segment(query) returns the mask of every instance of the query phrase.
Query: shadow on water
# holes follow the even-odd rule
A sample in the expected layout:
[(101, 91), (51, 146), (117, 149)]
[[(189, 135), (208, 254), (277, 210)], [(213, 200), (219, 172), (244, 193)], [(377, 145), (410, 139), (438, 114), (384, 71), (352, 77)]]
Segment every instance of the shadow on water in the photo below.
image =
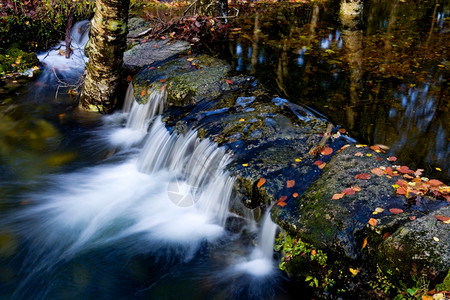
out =
[(360, 5), (337, 1), (315, 2), (311, 4), (288, 5), (275, 10), (262, 5), (244, 13), (232, 25), (242, 30), (231, 35), (230, 50), (235, 70), (240, 73), (255, 75), (261, 83), (273, 92), (298, 104), (309, 107), (329, 118), (333, 123), (341, 125), (355, 138), (362, 143), (386, 145), (390, 147), (389, 153), (398, 157), (400, 162), (412, 168), (425, 168), (427, 176), (449, 182), (450, 122), (448, 115), (450, 107), (448, 50), (450, 33), (449, 13), (450, 7), (448, 1), (421, 2), (376, 0)]

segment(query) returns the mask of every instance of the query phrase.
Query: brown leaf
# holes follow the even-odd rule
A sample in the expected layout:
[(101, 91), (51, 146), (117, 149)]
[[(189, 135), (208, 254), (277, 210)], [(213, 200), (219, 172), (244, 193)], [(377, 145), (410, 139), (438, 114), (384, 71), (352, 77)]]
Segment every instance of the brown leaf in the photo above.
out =
[(265, 178), (260, 178), (257, 184), (258, 189), (259, 188), (264, 185), (266, 181)]
[(381, 162), (382, 161), (384, 160), (380, 157), (376, 156), (375, 159)]
[(355, 190), (352, 188), (347, 188), (343, 190), (342, 193), (342, 194), (347, 195), (351, 195), (355, 194)]
[(329, 147), (326, 147), (322, 149), (321, 154), (325, 156), (327, 155), (331, 155), (329, 154), (333, 153), (333, 149)]
[(368, 222), (371, 226), (375, 226), (379, 223), (378, 222), (376, 219), (372, 218), (370, 218)]
[(334, 194), (332, 197), (333, 200), (337, 200), (343, 198), (344, 196), (344, 194), (342, 193), (336, 193), (338, 194)]
[(366, 180), (370, 179), (370, 174), (363, 173), (355, 175), (355, 177), (353, 178), (357, 179)]
[(389, 211), (393, 214), (399, 214), (403, 213), (403, 210), (398, 208), (390, 208)]
[(371, 172), (372, 173), (376, 175), (381, 176), (385, 174), (383, 170), (381, 168), (377, 167), (377, 168), (372, 169)]
[(391, 233), (387, 232), (383, 234), (382, 239), (384, 240), (391, 235), (389, 234)]
[(295, 186), (295, 180), (288, 180), (286, 183), (287, 188), (291, 188)]
[(340, 133), (345, 133), (346, 131), (346, 129), (342, 128), (338, 130)]

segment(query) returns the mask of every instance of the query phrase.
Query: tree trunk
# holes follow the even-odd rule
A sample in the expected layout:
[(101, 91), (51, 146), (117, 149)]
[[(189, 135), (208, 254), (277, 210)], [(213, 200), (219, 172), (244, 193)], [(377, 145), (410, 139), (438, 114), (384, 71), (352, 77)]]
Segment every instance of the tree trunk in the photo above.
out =
[(126, 47), (126, 41), (128, 14), (130, 0), (96, 0), (96, 8), (93, 20), (91, 22), (89, 46), (88, 54), (89, 58), (86, 75), (80, 100), (80, 106), (84, 109), (104, 113), (108, 113), (112, 111), (117, 101), (117, 92), (121, 79), (123, 64), (123, 53)]

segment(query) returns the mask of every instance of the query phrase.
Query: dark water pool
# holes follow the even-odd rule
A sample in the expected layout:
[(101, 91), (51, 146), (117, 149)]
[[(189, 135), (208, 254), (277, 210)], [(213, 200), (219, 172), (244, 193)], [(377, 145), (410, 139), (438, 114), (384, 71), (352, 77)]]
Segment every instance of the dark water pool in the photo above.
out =
[(413, 168), (424, 168), (427, 176), (449, 182), (450, 126), (449, 110), (450, 106), (448, 49), (450, 44), (450, 5), (448, 1), (400, 1), (376, 0), (367, 2), (362, 6), (349, 6), (338, 1), (319, 1), (312, 4), (290, 4), (275, 10), (268, 6), (255, 4), (255, 8), (242, 11), (240, 18), (231, 21), (233, 26), (242, 30), (231, 35), (230, 51), (235, 70), (241, 73), (254, 75), (271, 91), (296, 103), (313, 109), (334, 123), (342, 126), (361, 143), (386, 145), (390, 147), (389, 154), (397, 156), (400, 163)]

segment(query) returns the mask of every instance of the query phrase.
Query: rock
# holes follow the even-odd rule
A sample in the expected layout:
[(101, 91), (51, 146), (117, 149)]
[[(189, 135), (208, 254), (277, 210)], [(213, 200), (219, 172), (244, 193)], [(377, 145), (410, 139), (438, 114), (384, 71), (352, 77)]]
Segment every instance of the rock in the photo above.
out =
[(437, 220), (434, 215), (450, 216), (450, 206), (448, 205), (438, 210), (432, 212), (421, 218), (404, 225), (379, 245), (379, 260), (382, 264), (383, 268), (387, 270), (393, 270), (401, 278), (406, 278), (410, 275), (418, 276), (416, 275), (427, 274), (430, 279), (435, 279), (442, 280), (450, 270), (450, 225)]
[(135, 37), (149, 29), (150, 23), (144, 19), (143, 18), (133, 17), (128, 20), (128, 36), (131, 37)]
[(178, 40), (174, 41), (164, 40), (160, 40), (156, 41), (152, 40), (153, 41), (143, 42), (134, 46), (130, 49), (124, 53), (124, 64), (129, 67), (134, 69), (138, 69), (146, 65), (148, 65), (158, 61), (162, 61), (170, 58), (174, 56), (187, 53), (190, 49), (190, 46), (188, 42)]
[[(391, 233), (403, 224), (410, 222), (409, 217), (421, 218), (427, 210), (432, 210), (445, 204), (441, 201), (436, 201), (425, 196), (419, 204), (408, 203), (407, 198), (397, 194), (393, 186), (401, 176), (397, 172), (397, 176), (377, 175), (370, 171), (376, 168), (387, 168), (392, 166), (383, 153), (378, 153), (366, 147), (357, 148), (355, 145), (351, 145), (335, 155), (326, 166), (320, 178), (311, 185), (301, 197), (284, 207), (275, 206), (272, 211), (273, 219), (285, 229), (304, 240), (322, 249), (333, 252), (343, 259), (355, 259), (360, 257), (363, 241), (367, 236), (371, 236), (371, 241), (377, 240), (381, 241), (382, 237), (386, 232)], [(333, 199), (334, 194), (341, 194), (346, 189), (350, 189), (357, 186), (361, 191), (350, 191), (351, 195), (336, 196), (339, 199)], [(359, 174), (371, 174), (368, 180), (354, 178)], [(397, 214), (388, 211), (393, 208), (401, 209), (403, 213)], [(377, 207), (384, 209), (381, 213), (373, 214)], [(374, 225), (368, 223), (373, 218)]]

